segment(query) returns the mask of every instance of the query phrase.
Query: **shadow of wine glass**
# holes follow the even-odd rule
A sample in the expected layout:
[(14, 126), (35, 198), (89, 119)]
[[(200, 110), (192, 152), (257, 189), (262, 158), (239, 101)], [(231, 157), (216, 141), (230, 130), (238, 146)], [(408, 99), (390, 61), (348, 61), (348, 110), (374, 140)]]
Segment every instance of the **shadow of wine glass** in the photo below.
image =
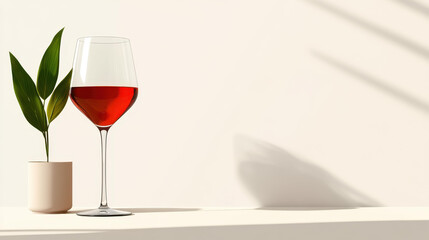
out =
[(195, 208), (118, 208), (118, 210), (126, 211), (134, 213), (145, 213), (162, 212), (181, 212), (194, 211), (198, 211), (201, 209)]
[[(193, 211), (197, 211), (201, 209), (195, 208), (116, 208), (119, 210), (130, 212), (134, 214), (137, 213), (145, 213), (164, 212), (180, 212)], [(75, 214), (84, 211), (91, 210), (89, 209), (80, 209), (78, 210), (71, 210), (63, 214)]]

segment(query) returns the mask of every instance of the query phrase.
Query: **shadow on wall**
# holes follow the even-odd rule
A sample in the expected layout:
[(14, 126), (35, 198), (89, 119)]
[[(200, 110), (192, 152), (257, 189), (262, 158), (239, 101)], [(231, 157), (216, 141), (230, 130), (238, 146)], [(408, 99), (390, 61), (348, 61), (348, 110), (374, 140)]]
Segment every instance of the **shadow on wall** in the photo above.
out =
[[(335, 6), (324, 1), (318, 0), (307, 0), (305, 1), (316, 7), (342, 19), (369, 32), (379, 36), (386, 40), (390, 41), (406, 49), (427, 59), (429, 59), (429, 50), (424, 46), (401, 35), (391, 31), (378, 25), (364, 19), (358, 16), (344, 10)], [(412, 2), (408, 1), (400, 1), (403, 3), (407, 2), (408, 6)], [(417, 9), (421, 9), (421, 7)]]
[(376, 78), (363, 71), (353, 67), (343, 61), (341, 61), (327, 55), (317, 51), (312, 51), (313, 56), (335, 68), (356, 78), (369, 85), (370, 86), (398, 99), (409, 105), (422, 111), (427, 114), (429, 113), (429, 104), (422, 100), (398, 88), (396, 88), (388, 84), (384, 81)]
[(235, 157), (238, 162), (238, 172), (243, 183), (260, 203), (261, 207), (349, 207), (380, 206), (379, 203), (349, 186), (338, 179), (322, 168), (311, 163), (298, 158), (285, 150), (274, 145), (263, 141), (253, 139), (246, 136), (240, 135), (235, 137), (234, 142)]
[(427, 17), (429, 17), (429, 7), (424, 4), (419, 2), (420, 1), (410, 0), (393, 0), (395, 1), (402, 4), (407, 7), (416, 11), (422, 14)]

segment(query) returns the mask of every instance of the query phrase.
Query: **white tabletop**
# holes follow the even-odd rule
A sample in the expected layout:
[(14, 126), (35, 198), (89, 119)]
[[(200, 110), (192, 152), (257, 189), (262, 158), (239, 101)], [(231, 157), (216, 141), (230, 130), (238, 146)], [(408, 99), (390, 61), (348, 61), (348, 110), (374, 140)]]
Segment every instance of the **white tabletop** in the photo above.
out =
[(63, 214), (39, 214), (31, 212), (24, 208), (10, 208), (2, 207), (0, 211), (0, 239), (121, 239), (172, 239), (176, 240), (185, 239), (189, 240), (198, 239), (233, 239), (242, 240), (262, 239), (266, 240), (275, 239), (315, 239), (320, 240), (345, 239), (349, 240), (360, 239), (370, 240), (423, 239), (429, 239), (429, 208), (418, 207), (396, 208), (385, 207), (340, 209), (318, 208), (301, 209), (297, 208), (289, 209), (191, 209), (188, 208), (180, 209), (169, 208), (157, 209), (140, 208), (126, 209), (133, 211), (135, 215), (123, 217), (80, 217), (73, 213)]

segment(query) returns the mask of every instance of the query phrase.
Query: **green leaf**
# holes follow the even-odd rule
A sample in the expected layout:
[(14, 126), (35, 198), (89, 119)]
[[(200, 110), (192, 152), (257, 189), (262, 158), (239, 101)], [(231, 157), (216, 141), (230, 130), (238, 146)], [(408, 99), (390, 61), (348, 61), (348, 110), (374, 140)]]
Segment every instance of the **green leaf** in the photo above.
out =
[(25, 117), (30, 124), (37, 129), (42, 132), (46, 131), (48, 127), (46, 116), (42, 103), (38, 95), (35, 84), (31, 78), (11, 52), (10, 57), (12, 72), (14, 91), (22, 111)]
[(41, 98), (45, 100), (52, 92), (56, 84), (58, 76), (59, 68), (59, 60), (60, 46), (62, 34), (64, 27), (55, 35), (51, 43), (45, 52), (42, 58), (39, 68), (37, 79), (37, 90)]
[(67, 75), (58, 85), (54, 91), (50, 99), (48, 104), (47, 111), (49, 122), (50, 123), (59, 115), (64, 108), (67, 102), (69, 94), (71, 79), (73, 68)]

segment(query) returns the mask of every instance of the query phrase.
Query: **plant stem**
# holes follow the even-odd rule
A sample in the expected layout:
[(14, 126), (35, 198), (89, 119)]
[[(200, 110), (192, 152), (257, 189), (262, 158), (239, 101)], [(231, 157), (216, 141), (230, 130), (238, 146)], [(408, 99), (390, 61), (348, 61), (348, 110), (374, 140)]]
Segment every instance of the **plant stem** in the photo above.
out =
[(45, 133), (44, 131), (45, 144), (45, 148), (46, 152), (47, 162), (49, 162), (49, 134), (48, 129)]
[[(44, 137), (45, 141), (45, 146), (46, 154), (47, 162), (49, 162), (49, 134), (48, 130), (49, 126), (48, 124), (48, 128), (42, 133)], [(43, 101), (43, 109), (45, 106), (45, 98)]]

